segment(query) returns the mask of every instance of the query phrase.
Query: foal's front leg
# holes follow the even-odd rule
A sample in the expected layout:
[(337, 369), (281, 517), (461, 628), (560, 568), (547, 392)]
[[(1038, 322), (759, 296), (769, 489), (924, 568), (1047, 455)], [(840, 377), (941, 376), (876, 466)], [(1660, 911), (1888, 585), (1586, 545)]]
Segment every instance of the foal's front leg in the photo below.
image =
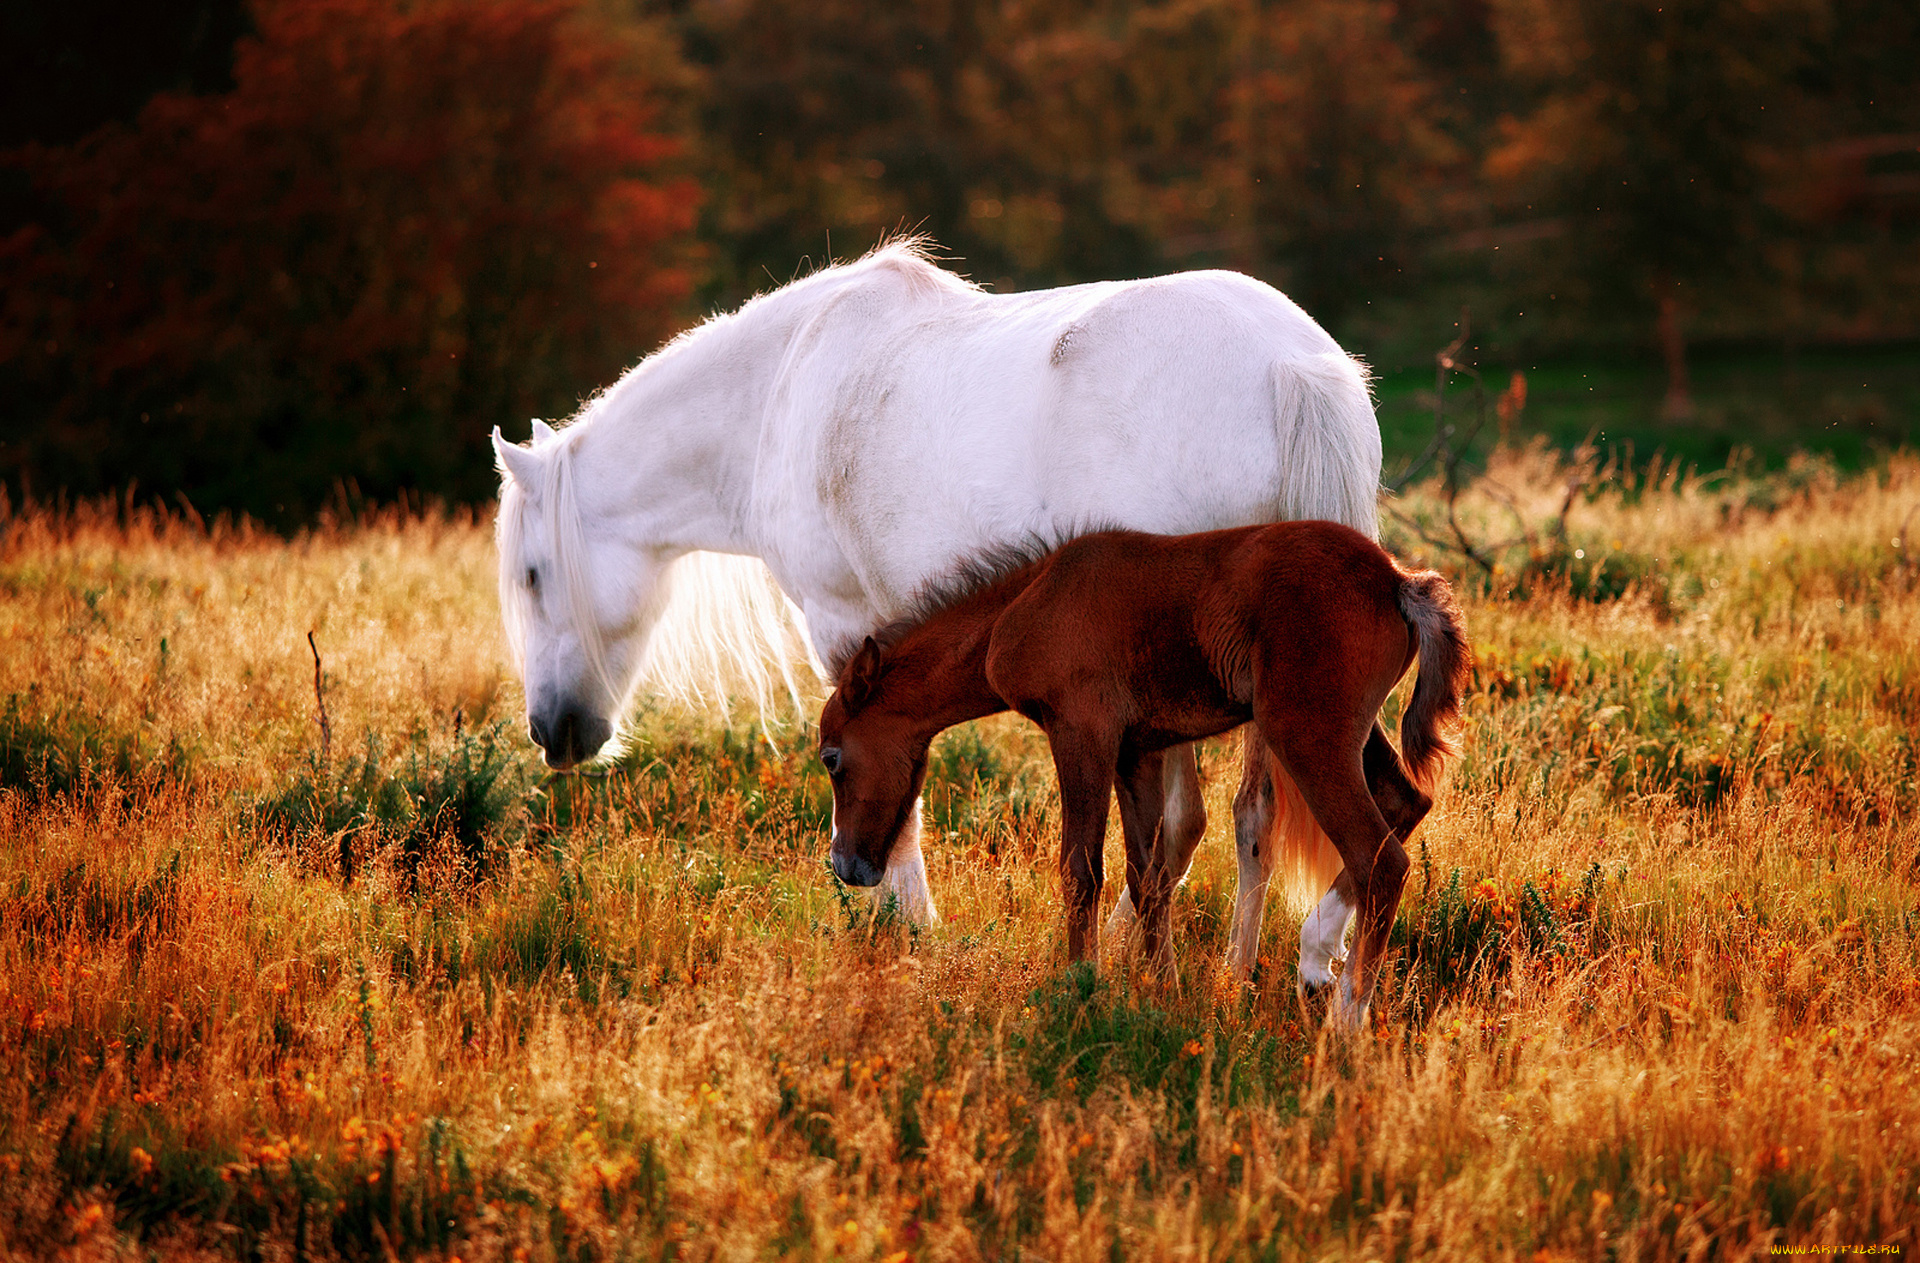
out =
[(1117, 743), (1071, 726), (1056, 724), (1047, 729), (1061, 795), (1063, 823), (1061, 866), (1062, 887), (1067, 917), (1069, 958), (1075, 961), (1092, 958), (1098, 964), (1097, 911), (1104, 875), (1104, 842), (1108, 805), (1113, 789)]

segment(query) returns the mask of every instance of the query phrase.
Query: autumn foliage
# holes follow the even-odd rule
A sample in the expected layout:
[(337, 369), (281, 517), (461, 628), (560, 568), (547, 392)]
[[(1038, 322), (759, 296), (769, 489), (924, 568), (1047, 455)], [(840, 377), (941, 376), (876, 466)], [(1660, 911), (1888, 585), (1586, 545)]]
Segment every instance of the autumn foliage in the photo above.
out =
[[(12, 498), (126, 489), (300, 523), (343, 482), (375, 501), (417, 491), (472, 504), (493, 494), (487, 430), (567, 413), (679, 327), (902, 229), (930, 234), (966, 275), (997, 291), (1226, 266), (1276, 285), (1389, 376), (1451, 340), (1464, 306), (1483, 366), (1640, 354), (1666, 362), (1668, 427), (1687, 416), (1690, 347), (1783, 348), (1914, 339), (1920, 322), (1920, 92), (1910, 68), (1920, 12), (1909, 0), (927, 0), (257, 0), (154, 0), (142, 10), (186, 52), (72, 16), (97, 0), (70, 0), (58, 20), (0, 14), (0, 97), (19, 102), (0, 138), (0, 183), (0, 482)], [(1879, 442), (1907, 433), (1878, 395), (1828, 406), (1813, 402)], [(1742, 437), (1705, 377), (1698, 425)], [(248, 24), (228, 77), (210, 33)], [(176, 88), (132, 107), (154, 83)]]
[(158, 95), (131, 126), (103, 128), (74, 150), (17, 150), (11, 160), (31, 177), (40, 214), (0, 244), (0, 363), (20, 425), (0, 445), (0, 472), (80, 491), (123, 485), (130, 473), (203, 502), (288, 521), (307, 515), (347, 475), (371, 498), (414, 487), (468, 500), (488, 494), (485, 435), (492, 424), (562, 413), (673, 329), (691, 282), (684, 263), (699, 190), (674, 168), (678, 142), (658, 130), (645, 49), (565, 1), (392, 4), (382, 0), (269, 0), (254, 7), (258, 33), (237, 47), (234, 92), (218, 96)]

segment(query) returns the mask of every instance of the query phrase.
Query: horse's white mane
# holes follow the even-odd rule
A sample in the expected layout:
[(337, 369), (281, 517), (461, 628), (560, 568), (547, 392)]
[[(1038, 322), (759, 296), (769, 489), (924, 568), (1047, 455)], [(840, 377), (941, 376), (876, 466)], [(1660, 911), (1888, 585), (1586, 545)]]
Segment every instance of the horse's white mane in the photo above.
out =
[[(801, 707), (803, 679), (795, 673), (813, 662), (803, 619), (757, 558), (696, 551), (674, 561), (656, 587), (652, 609), (640, 613), (652, 626), (634, 688), (643, 683), (676, 705), (725, 715), (731, 700), (745, 698), (763, 719), (776, 717), (788, 705)], [(579, 635), (588, 670), (625, 713), (631, 698), (627, 683), (611, 673), (589, 586), (581, 514), (574, 488), (573, 447), (562, 434), (533, 444), (532, 451), (545, 458), (538, 488), (524, 488), (512, 477), (503, 485), (496, 527), (503, 619), (516, 669), (524, 676), (523, 651), (532, 598), (524, 582), (525, 558), (519, 546), (534, 502), (552, 545), (552, 567), (542, 580)]]
[(543, 457), (539, 486), (527, 489), (516, 477), (504, 480), (496, 526), (496, 544), (499, 557), (503, 616), (516, 669), (524, 672), (523, 650), (532, 599), (524, 575), (527, 564), (521, 545), (527, 524), (530, 500), (537, 503), (553, 549), (553, 572), (543, 576), (542, 582), (557, 588), (558, 598), (570, 618), (581, 628), (583, 647), (591, 671), (616, 694), (606, 665), (605, 647), (592, 614), (592, 600), (581, 558), (584, 552), (573, 474), (571, 445), (562, 438), (542, 438), (537, 433), (531, 450)]
[[(574, 485), (570, 436), (617, 411), (624, 387), (642, 377), (649, 366), (690, 351), (702, 334), (793, 302), (815, 303), (832, 291), (886, 273), (903, 282), (916, 299), (978, 292), (974, 283), (939, 266), (935, 243), (923, 235), (883, 239), (859, 259), (832, 264), (751, 299), (736, 311), (716, 313), (677, 335), (640, 366), (588, 400), (550, 435), (537, 432), (531, 450), (544, 459), (540, 486), (525, 489), (510, 477), (503, 484), (496, 528), (504, 621), (517, 668), (524, 673), (523, 649), (531, 599), (523, 581), (525, 562), (517, 545), (526, 526), (529, 500), (537, 502), (553, 551), (557, 600), (581, 635), (589, 670), (617, 697), (622, 683), (611, 678), (587, 583), (584, 540)], [(660, 587), (641, 678), (657, 693), (680, 705), (724, 712), (731, 697), (749, 697), (763, 718), (777, 712), (787, 700), (798, 705), (807, 664), (817, 673), (803, 619), (757, 558), (695, 551), (675, 562)]]
[[(822, 290), (834, 289), (884, 271), (903, 281), (913, 296), (923, 298), (945, 293), (967, 294), (979, 292), (979, 285), (940, 266), (942, 260), (936, 241), (922, 233), (892, 237), (884, 237), (864, 254), (850, 261), (832, 261), (803, 276), (754, 295), (736, 310), (716, 312), (671, 338), (655, 356), (670, 353), (714, 326), (745, 319), (771, 305), (797, 300), (817, 301)], [(586, 421), (598, 397), (576, 414), (576, 421)]]

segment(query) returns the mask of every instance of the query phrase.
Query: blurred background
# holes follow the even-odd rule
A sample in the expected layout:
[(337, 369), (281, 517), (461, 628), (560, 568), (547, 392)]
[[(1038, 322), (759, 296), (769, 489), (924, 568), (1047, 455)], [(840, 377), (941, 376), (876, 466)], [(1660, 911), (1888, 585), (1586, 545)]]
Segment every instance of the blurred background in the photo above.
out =
[(997, 292), (1211, 266), (1235, 268), (1276, 284), (1378, 369), (1389, 472), (1431, 432), (1435, 352), (1465, 332), (1465, 355), (1508, 400), (1505, 433), (1718, 463), (1815, 448), (1850, 466), (1920, 438), (1920, 15), (1912, 0), (1008, 0), (1002, 3), (874, 0), (187, 0), (26, 0), (0, 15), (0, 476), (10, 497), (134, 493), (296, 526), (324, 508), (413, 496), (482, 503), (496, 486), (484, 437), (495, 423), (522, 438), (530, 416), (562, 417), (679, 328), (895, 232), (929, 233), (958, 270)]

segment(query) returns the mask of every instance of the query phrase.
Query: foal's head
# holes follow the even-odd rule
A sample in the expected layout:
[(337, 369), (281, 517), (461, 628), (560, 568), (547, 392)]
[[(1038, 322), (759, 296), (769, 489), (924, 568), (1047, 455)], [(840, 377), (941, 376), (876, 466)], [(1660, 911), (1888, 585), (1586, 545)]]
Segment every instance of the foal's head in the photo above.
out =
[(870, 887), (880, 883), (896, 842), (910, 823), (926, 774), (930, 739), (911, 716), (883, 703), (877, 695), (887, 666), (878, 643), (869, 636), (844, 670), (821, 715), (819, 757), (832, 778), (834, 798), (831, 862), (838, 877), (849, 886)]

